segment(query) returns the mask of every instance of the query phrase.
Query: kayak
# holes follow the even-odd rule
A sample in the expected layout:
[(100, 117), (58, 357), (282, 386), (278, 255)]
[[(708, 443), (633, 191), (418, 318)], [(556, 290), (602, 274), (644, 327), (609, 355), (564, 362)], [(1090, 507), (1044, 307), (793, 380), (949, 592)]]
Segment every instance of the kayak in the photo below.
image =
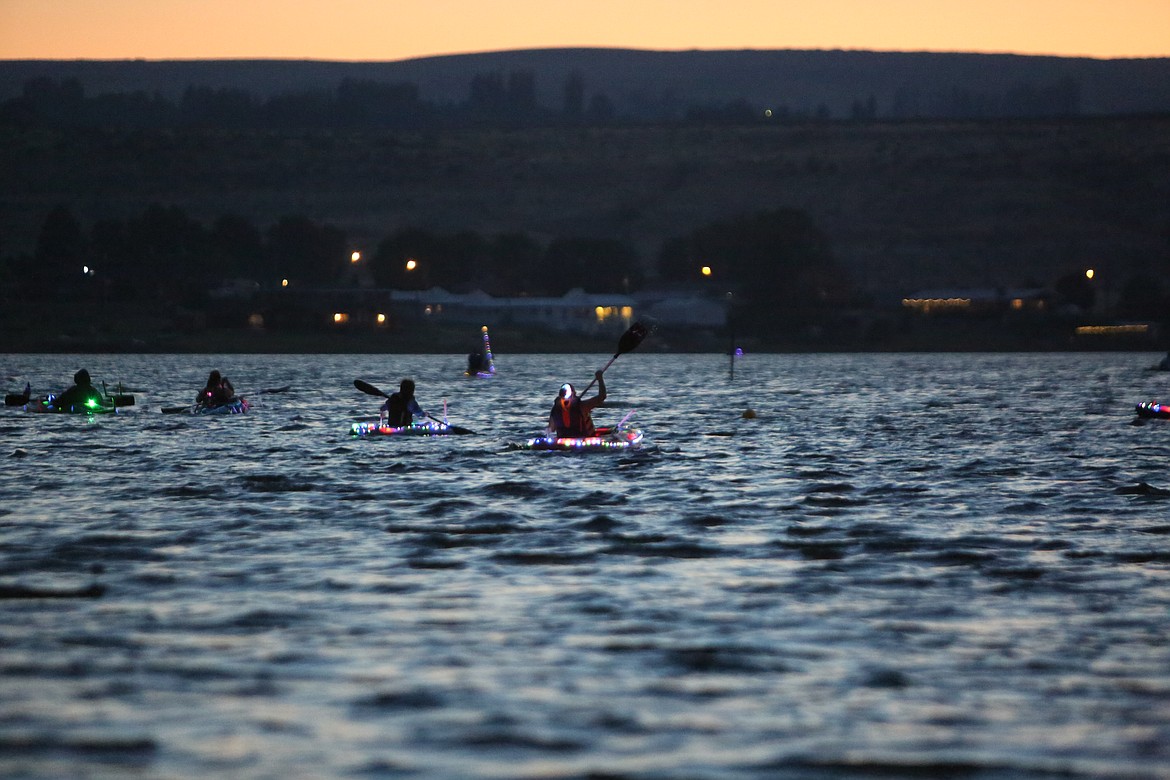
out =
[(227, 403), (212, 406), (208, 406), (200, 404), (192, 405), (190, 413), (200, 415), (220, 415), (227, 414), (231, 415), (248, 413), (250, 405), (244, 397), (236, 397)]
[(593, 437), (559, 437), (549, 434), (529, 439), (523, 443), (514, 445), (516, 449), (545, 451), (586, 452), (605, 452), (622, 451), (641, 448), (644, 433), (638, 428), (609, 428), (599, 427)]
[(107, 399), (101, 402), (92, 400), (83, 405), (60, 408), (53, 405), (56, 396), (51, 395), (30, 401), (24, 405), (24, 411), (38, 413), (74, 414), (105, 414), (117, 412), (118, 406), (111, 400)]
[(394, 427), (383, 425), (378, 420), (354, 422), (351, 427), (351, 435), (360, 437), (369, 436), (432, 436), (455, 435), (463, 430), (453, 426), (433, 421), (418, 421), (406, 426)]
[(1152, 418), (1170, 419), (1170, 406), (1154, 402), (1143, 402), (1137, 404), (1135, 411), (1139, 417)]
[(491, 349), (487, 325), (481, 327), (483, 346), (482, 352), (469, 354), (469, 362), (468, 369), (464, 372), (464, 376), (482, 378), (492, 378), (495, 374), (494, 360)]
[(247, 413), (250, 409), (250, 405), (243, 396), (234, 398), (228, 403), (211, 406), (196, 403), (191, 405), (178, 407), (165, 407), (161, 409), (163, 414), (217, 415), (233, 415)]

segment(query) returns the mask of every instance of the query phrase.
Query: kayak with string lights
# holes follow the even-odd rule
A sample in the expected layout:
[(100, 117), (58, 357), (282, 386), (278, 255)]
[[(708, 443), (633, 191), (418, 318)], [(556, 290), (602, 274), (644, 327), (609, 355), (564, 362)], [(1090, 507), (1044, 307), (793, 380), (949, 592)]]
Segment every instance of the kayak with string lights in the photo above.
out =
[(82, 414), (89, 415), (118, 413), (119, 407), (111, 400), (98, 401), (91, 399), (82, 404), (66, 407), (59, 407), (55, 405), (56, 396), (51, 395), (33, 400), (24, 405), (25, 411), (36, 413), (71, 414)]
[(450, 425), (435, 421), (418, 421), (406, 426), (394, 427), (384, 425), (378, 420), (351, 423), (351, 435), (358, 437), (377, 436), (436, 436), (455, 435), (462, 430)]
[(1155, 402), (1143, 402), (1136, 405), (1136, 413), (1139, 417), (1148, 418), (1170, 419), (1170, 406)]
[(613, 452), (640, 449), (643, 439), (643, 432), (636, 428), (612, 428), (598, 427), (594, 436), (584, 437), (558, 437), (550, 434), (529, 439), (525, 442), (513, 445), (515, 449), (544, 451), (581, 452)]

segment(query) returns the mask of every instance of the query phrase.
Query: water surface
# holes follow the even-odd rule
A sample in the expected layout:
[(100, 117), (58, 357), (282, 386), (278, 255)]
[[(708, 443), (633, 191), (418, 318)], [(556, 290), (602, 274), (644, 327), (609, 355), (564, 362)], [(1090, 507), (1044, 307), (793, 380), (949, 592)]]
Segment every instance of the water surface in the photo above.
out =
[[(461, 356), (0, 355), (7, 391), (60, 389), (77, 368), (140, 391), (129, 414), (88, 419), (4, 411), (0, 417), (0, 610), (0, 775), (28, 777), (548, 777), (705, 778), (902, 776), (1037, 777), (1170, 777), (1170, 497), (1170, 423), (1130, 424), (1136, 401), (1170, 398), (1168, 374), (1143, 371), (1155, 355), (747, 355), (728, 382), (726, 356), (625, 354), (606, 374), (611, 402), (595, 416), (603, 424), (634, 410), (648, 446), (638, 455), (572, 455), (515, 451), (507, 446), (537, 433), (561, 381), (584, 385), (609, 356), (498, 356), (496, 378), (464, 379)], [(354, 377), (392, 391), (404, 375), (415, 378), (422, 405), (479, 435), (433, 439), (352, 440), (348, 423), (376, 414), (379, 400), (354, 390)], [(187, 403), (215, 367), (256, 403), (244, 417), (163, 416), (159, 408)]]

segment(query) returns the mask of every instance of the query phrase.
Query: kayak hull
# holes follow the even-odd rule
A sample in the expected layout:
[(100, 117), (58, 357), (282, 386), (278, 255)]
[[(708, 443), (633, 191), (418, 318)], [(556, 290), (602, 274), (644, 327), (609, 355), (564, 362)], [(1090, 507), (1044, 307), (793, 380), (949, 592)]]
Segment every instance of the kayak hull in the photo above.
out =
[(99, 403), (92, 405), (84, 405), (76, 407), (60, 408), (52, 405), (53, 397), (49, 396), (30, 401), (24, 405), (24, 411), (36, 413), (61, 414), (87, 415), (104, 414), (112, 414), (117, 412), (118, 408), (113, 402), (107, 403)]
[(1143, 402), (1136, 405), (1136, 413), (1139, 417), (1161, 419), (1170, 419), (1170, 405), (1162, 404), (1155, 402)]
[(378, 420), (354, 422), (351, 427), (351, 435), (357, 437), (386, 436), (437, 436), (454, 435), (456, 431), (451, 426), (432, 421), (424, 421), (414, 422), (407, 426), (395, 427), (383, 425)]
[(618, 452), (638, 449), (642, 446), (643, 433), (640, 429), (626, 428), (615, 430), (602, 428), (598, 430), (598, 435), (587, 437), (558, 437), (549, 435), (531, 438), (515, 447), (519, 449), (537, 451), (584, 452)]
[(191, 414), (200, 415), (232, 415), (248, 413), (250, 405), (245, 398), (241, 397), (232, 400), (231, 402), (214, 406), (210, 406), (196, 405), (191, 408)]

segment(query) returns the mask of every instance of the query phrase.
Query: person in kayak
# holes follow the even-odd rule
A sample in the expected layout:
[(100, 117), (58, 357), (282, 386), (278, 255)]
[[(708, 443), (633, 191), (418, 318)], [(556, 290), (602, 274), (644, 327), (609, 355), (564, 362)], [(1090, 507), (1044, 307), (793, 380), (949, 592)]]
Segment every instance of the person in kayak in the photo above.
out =
[(74, 373), (74, 385), (69, 388), (53, 399), (52, 406), (57, 409), (67, 411), (104, 404), (104, 400), (100, 391), (93, 385), (88, 371), (83, 368)]
[(422, 417), (427, 415), (414, 398), (415, 384), (413, 380), (406, 378), (401, 381), (399, 391), (390, 395), (381, 407), (381, 425), (396, 428), (408, 426), (412, 423), (414, 415)]
[(577, 438), (595, 435), (596, 429), (591, 417), (591, 411), (605, 401), (607, 394), (602, 371), (596, 371), (595, 377), (599, 390), (594, 397), (587, 399), (579, 398), (571, 384), (567, 383), (562, 386), (550, 412), (548, 428), (558, 438)]
[(482, 351), (477, 350), (468, 354), (468, 365), (466, 373), (469, 375), (473, 375), (487, 369), (487, 361), (485, 356)]
[(223, 405), (231, 402), (235, 396), (234, 388), (229, 380), (221, 375), (218, 370), (211, 370), (206, 385), (196, 396), (195, 404), (207, 407), (214, 407)]

